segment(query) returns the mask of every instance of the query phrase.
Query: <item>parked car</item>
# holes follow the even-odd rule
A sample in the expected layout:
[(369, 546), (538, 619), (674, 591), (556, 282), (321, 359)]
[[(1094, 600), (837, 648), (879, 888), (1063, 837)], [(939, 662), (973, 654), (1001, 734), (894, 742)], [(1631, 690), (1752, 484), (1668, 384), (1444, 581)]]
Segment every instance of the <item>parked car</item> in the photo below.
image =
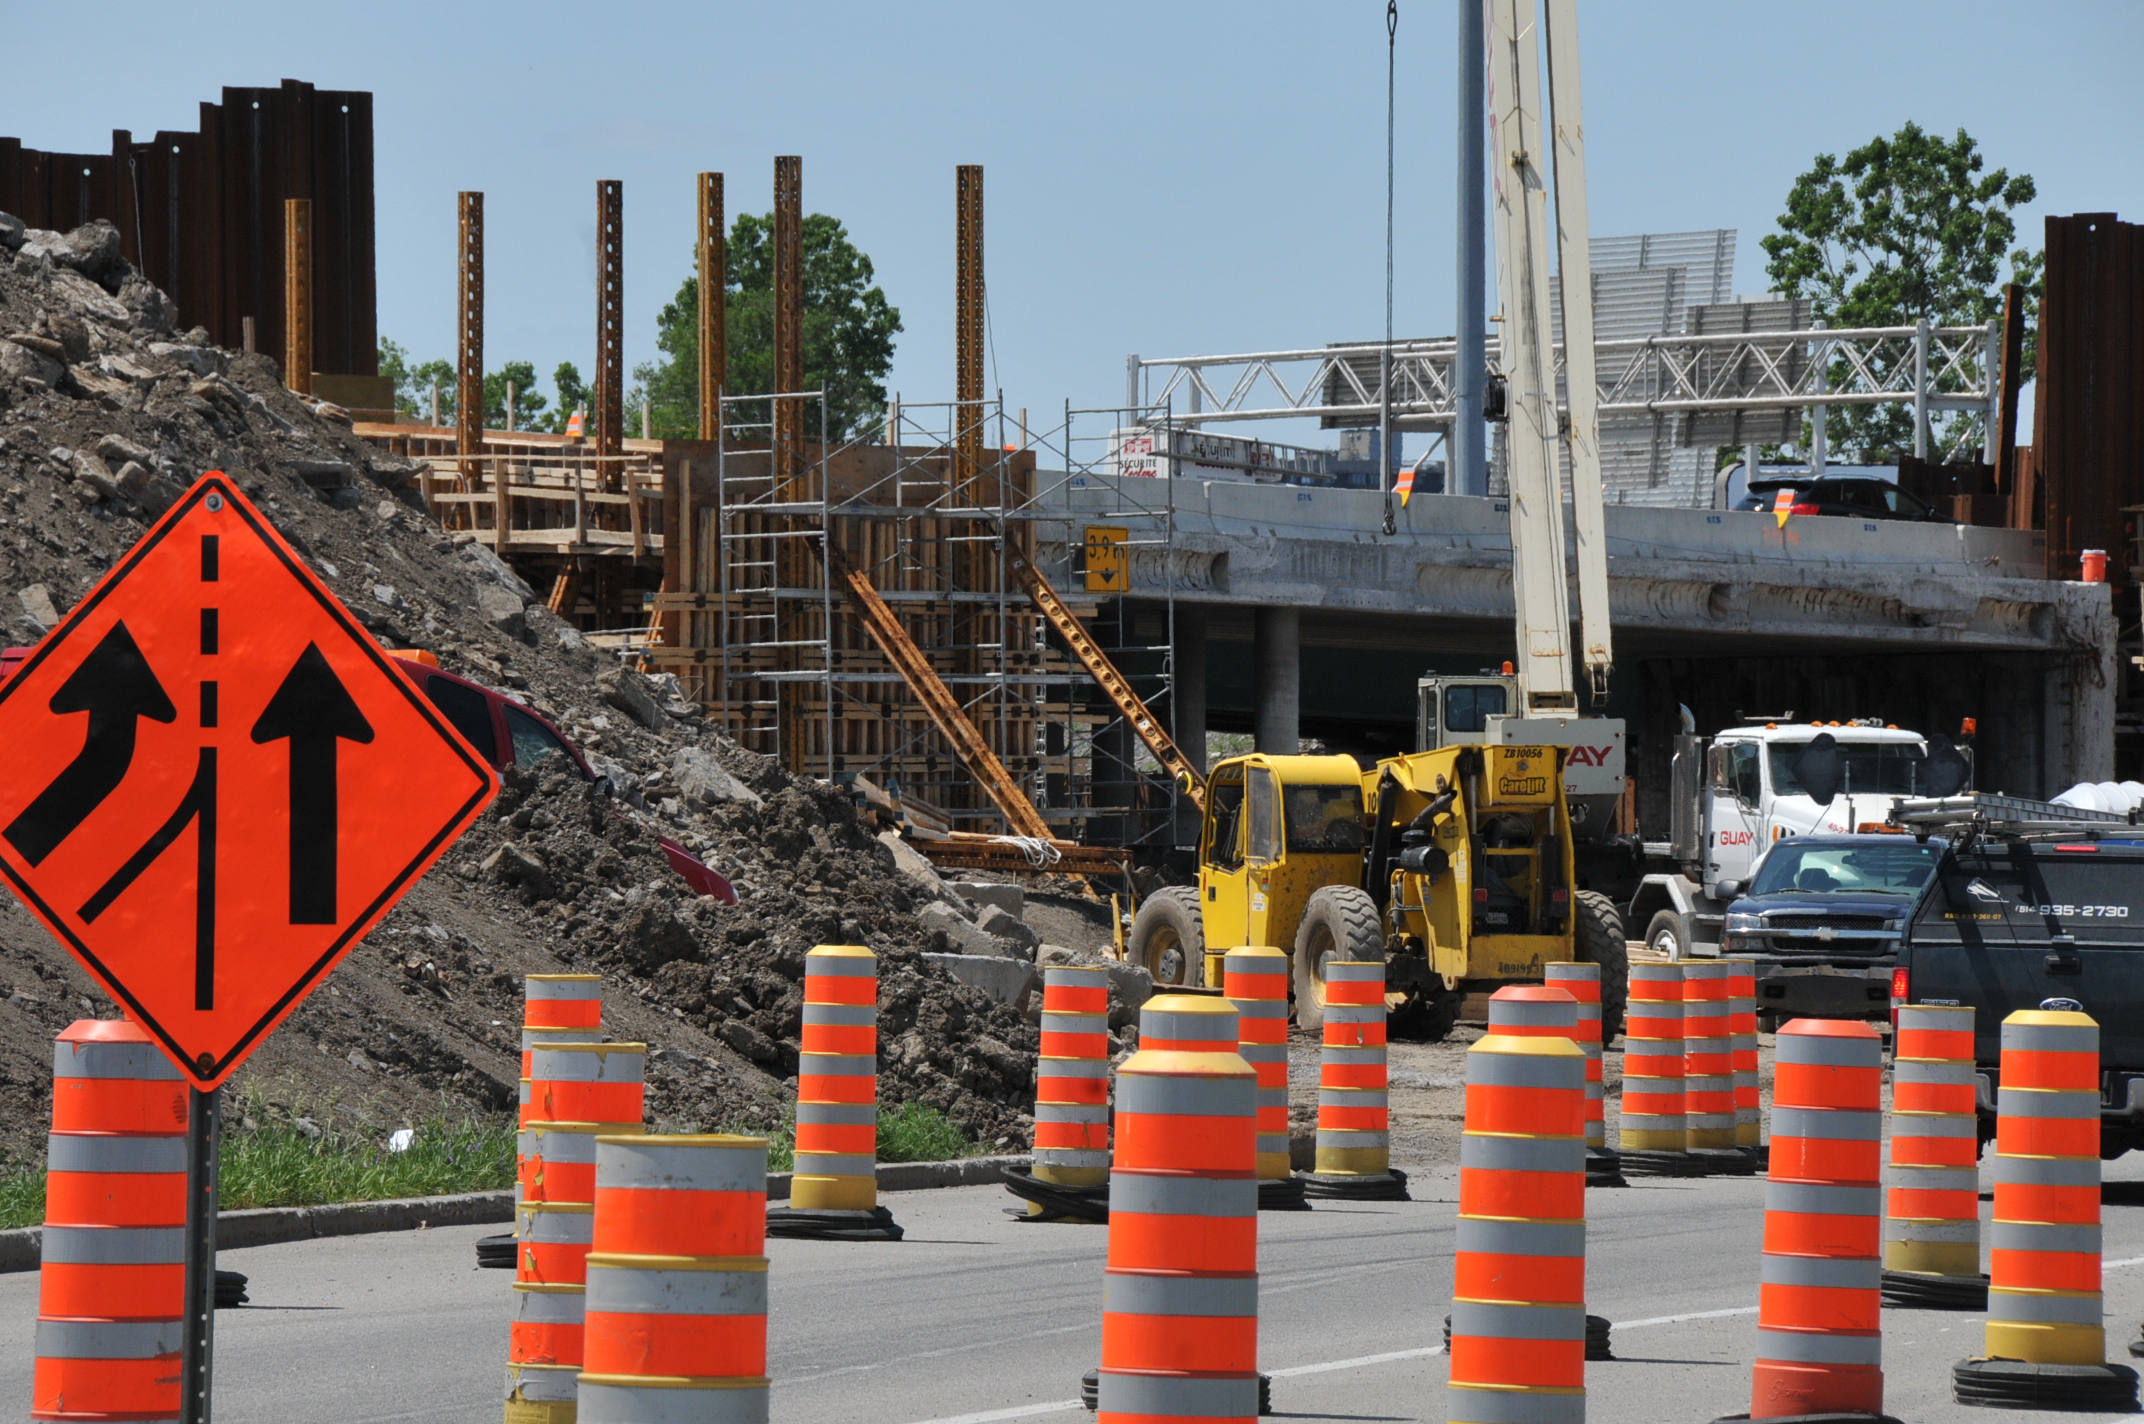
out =
[(1794, 491), (1791, 514), (1928, 522), (1949, 522), (1951, 517), (1891, 481), (1869, 478), (1830, 478), (1800, 479), (1769, 477), (1751, 481), (1749, 491), (1736, 506), (1737, 510), (1771, 512), (1781, 489)]
[(1895, 833), (1783, 837), (1765, 851), (1743, 893), (1730, 904), (1725, 920), (1723, 954), (1757, 959), (1761, 967), (1758, 1010), (1775, 1019), (1782, 1011), (1817, 1017), (1880, 1017), (1887, 1013), (1902, 929), (1925, 892), (1943, 852), (1943, 846)]
[(1971, 1005), (1975, 1010), (1975, 1058), (1980, 1084), (1981, 1137), (1992, 1138), (2000, 1072), (2001, 1023), (2011, 1012), (2048, 1006), (2080, 1007), (2101, 1026), (2101, 1156), (2111, 1158), (2144, 1144), (2144, 843), (2132, 829), (2118, 839), (2080, 828), (2057, 839), (1985, 836), (1961, 837), (1953, 846), (1931, 841), (1943, 854), (1928, 893), (1918, 902), (1901, 944), (1892, 995), (1901, 1004)]

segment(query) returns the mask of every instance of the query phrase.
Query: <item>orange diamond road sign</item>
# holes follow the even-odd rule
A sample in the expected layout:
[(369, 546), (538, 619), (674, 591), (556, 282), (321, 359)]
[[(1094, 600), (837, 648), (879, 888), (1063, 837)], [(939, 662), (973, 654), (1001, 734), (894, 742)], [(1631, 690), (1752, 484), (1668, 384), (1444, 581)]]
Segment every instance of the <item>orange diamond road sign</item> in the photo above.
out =
[(498, 789), (493, 773), (224, 475), (212, 471), (165, 515), (0, 686), (0, 746), (8, 749), (0, 790), (0, 869), (24, 903), (203, 1090), (225, 1080), (474, 820)]

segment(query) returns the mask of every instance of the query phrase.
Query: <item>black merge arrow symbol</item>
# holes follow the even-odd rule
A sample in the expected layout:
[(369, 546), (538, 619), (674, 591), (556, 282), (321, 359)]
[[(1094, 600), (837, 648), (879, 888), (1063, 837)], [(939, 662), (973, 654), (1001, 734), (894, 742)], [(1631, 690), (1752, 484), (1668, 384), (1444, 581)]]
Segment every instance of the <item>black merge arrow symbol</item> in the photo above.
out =
[(176, 720), (175, 708), (123, 622), (117, 622), (53, 696), (48, 706), (54, 714), (89, 713), (87, 733), (82, 750), (2, 833), (33, 868), (61, 844), (122, 783), (134, 755), (139, 717), (166, 724)]
[(318, 647), (309, 642), (251, 730), (251, 740), (257, 744), (286, 739), (290, 742), (289, 805), (289, 922), (293, 924), (336, 924), (338, 846), (337, 765), (339, 740), (370, 744), (375, 733)]

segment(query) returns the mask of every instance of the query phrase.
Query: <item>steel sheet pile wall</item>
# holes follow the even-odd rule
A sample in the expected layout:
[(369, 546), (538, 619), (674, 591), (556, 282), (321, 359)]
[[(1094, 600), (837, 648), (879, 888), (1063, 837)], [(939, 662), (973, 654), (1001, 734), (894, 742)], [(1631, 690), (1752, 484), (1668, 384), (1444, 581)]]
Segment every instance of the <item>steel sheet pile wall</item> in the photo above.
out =
[(2106, 213), (2047, 218), (2045, 292), (2041, 309), (2034, 430), (2035, 502), (2043, 506), (2048, 577), (2073, 579), (2079, 576), (2080, 552), (2088, 547), (2110, 553), (2108, 580), (2124, 585), (2134, 558), (2124, 531), (2123, 507), (2144, 503), (2144, 228)]
[(182, 326), (204, 325), (218, 346), (240, 347), (244, 317), (255, 319), (258, 350), (284, 358), (284, 204), (287, 199), (310, 199), (314, 224), (314, 367), (327, 373), (372, 376), (378, 372), (371, 93), (323, 90), (287, 79), (277, 88), (224, 88), (221, 104), (202, 103), (199, 132), (158, 132), (152, 141), (136, 142), (129, 130), (115, 130), (108, 153), (68, 154), (27, 148), (18, 138), (0, 137), (0, 207), (34, 227), (64, 231), (101, 217), (119, 228), (126, 258), (176, 301)]

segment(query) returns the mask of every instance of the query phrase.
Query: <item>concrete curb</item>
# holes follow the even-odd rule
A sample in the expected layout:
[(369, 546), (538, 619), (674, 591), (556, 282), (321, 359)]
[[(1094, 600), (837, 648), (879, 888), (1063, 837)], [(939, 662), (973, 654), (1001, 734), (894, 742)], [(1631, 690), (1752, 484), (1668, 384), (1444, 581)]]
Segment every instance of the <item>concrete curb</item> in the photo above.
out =
[[(510, 1190), (317, 1206), (238, 1210), (218, 1214), (218, 1249), (237, 1249), (309, 1239), (422, 1228), (512, 1222), (514, 1201)], [(1023, 1154), (926, 1163), (879, 1164), (877, 1174), (880, 1191), (897, 1192), (996, 1182), (1003, 1167), (1025, 1168), (1031, 1160)], [(41, 1227), (0, 1231), (0, 1273), (32, 1271), (40, 1267)], [(770, 1200), (788, 1200), (791, 1173), (771, 1173), (768, 1182)]]

